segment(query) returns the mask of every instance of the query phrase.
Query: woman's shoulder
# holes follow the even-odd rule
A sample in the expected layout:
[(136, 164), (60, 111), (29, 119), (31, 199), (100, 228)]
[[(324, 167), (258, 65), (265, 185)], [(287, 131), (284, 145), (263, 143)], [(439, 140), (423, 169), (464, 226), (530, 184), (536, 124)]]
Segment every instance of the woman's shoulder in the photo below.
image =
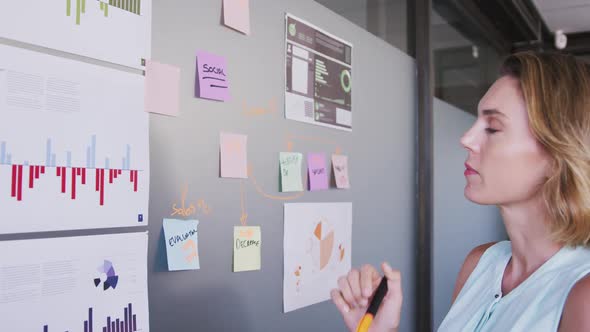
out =
[(501, 241), (499, 242), (491, 242), (479, 245), (474, 248), (469, 252), (464, 261), (463, 265), (461, 269), (460, 274), (465, 274), (465, 280), (471, 274), (482, 258), (486, 254), (492, 255), (492, 257), (499, 256), (503, 256), (511, 252), (511, 247), (509, 241)]
[(577, 281), (569, 293), (563, 310), (559, 328), (559, 332), (578, 331), (590, 331), (590, 315), (587, 314), (590, 310), (590, 284), (590, 274)]
[(497, 244), (501, 244), (503, 242), (491, 242), (483, 244), (477, 246), (470, 251), (466, 257), (461, 268), (456, 281), (455, 288), (453, 293), (452, 302), (454, 302), (464, 285), (467, 280), (479, 262), (481, 258), (488, 249), (493, 246)]
[[(504, 243), (502, 242), (491, 242), (483, 244), (477, 246), (470, 251), (465, 260), (467, 263), (468, 259), (470, 261), (475, 261), (475, 265), (477, 265), (477, 263), (483, 254), (491, 247), (495, 245), (500, 245)], [(474, 265), (473, 268), (475, 267)]]

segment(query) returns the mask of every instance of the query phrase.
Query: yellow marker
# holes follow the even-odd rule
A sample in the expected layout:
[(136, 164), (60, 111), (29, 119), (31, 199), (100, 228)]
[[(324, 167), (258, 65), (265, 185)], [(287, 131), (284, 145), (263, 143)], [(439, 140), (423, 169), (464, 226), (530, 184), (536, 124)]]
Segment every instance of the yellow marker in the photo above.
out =
[(387, 284), (387, 279), (384, 275), (372, 299), (366, 313), (360, 321), (357, 328), (357, 332), (367, 332), (372, 324), (373, 320), (377, 313), (377, 311), (380, 306), (383, 299), (387, 293), (388, 289)]
[(368, 331), (371, 324), (373, 320), (373, 315), (371, 314), (365, 314), (361, 320), (357, 329), (357, 332), (364, 332)]

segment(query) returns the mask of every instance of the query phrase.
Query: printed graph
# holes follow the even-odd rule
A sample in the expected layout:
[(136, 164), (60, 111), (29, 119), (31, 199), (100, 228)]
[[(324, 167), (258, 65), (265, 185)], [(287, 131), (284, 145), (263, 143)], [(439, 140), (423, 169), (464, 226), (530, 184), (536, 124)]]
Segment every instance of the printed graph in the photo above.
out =
[(0, 233), (12, 233), (114, 227), (143, 226), (147, 221), (149, 190), (149, 119), (144, 109), (143, 76), (10, 47), (0, 47), (0, 52), (11, 61), (0, 62), (0, 88), (0, 118), (6, 121), (0, 121)]
[(0, 241), (0, 252), (11, 254), (0, 256), (0, 331), (55, 332), (149, 332), (149, 315), (147, 269), (147, 254), (148, 236), (147, 232), (134, 232), (130, 233), (41, 239)]
[[(130, 169), (131, 155), (131, 147), (127, 144), (126, 152), (121, 161), (121, 168), (111, 168), (110, 158), (105, 158), (103, 167), (96, 167), (96, 135), (92, 135), (86, 151), (86, 167), (72, 167), (72, 151), (66, 151), (65, 165), (56, 165), (56, 155), (52, 149), (52, 140), (47, 138), (46, 149), (46, 162), (42, 165), (35, 165), (25, 161), (21, 164), (12, 163), (12, 153), (8, 152), (7, 142), (0, 141), (0, 166), (6, 166), (11, 167), (10, 196), (20, 202), (24, 199), (23, 188), (35, 189), (35, 181), (54, 172), (56, 177), (60, 178), (60, 194), (69, 194), (72, 200), (77, 199), (77, 186), (89, 185), (89, 177), (94, 174), (94, 187), (98, 195), (100, 207), (105, 204), (105, 184), (112, 184), (121, 179), (125, 175), (129, 176), (129, 189), (138, 192), (139, 170)], [(105, 174), (109, 175), (105, 181)]]
[[(137, 315), (133, 313), (133, 306), (130, 302), (122, 311), (123, 312), (122, 316), (118, 318), (108, 316), (103, 320), (104, 324), (102, 327), (102, 332), (133, 332), (138, 331), (137, 324)], [(88, 310), (88, 315), (87, 319), (83, 321), (84, 332), (88, 332), (101, 331), (99, 330), (95, 330), (93, 326), (95, 321), (93, 315), (93, 308), (91, 306)], [(42, 331), (45, 332), (53, 332), (49, 329), (49, 325), (44, 325)]]
[(2, 2), (3, 6), (0, 12), (0, 37), (11, 40), (39, 46), (109, 62), (141, 70), (146, 69), (141, 59), (151, 59), (151, 34), (152, 0), (14, 0)]
[(350, 253), (352, 233), (352, 203), (289, 203), (284, 205), (284, 272), (283, 289), (284, 311), (287, 312), (330, 299), (330, 291), (337, 282), (338, 278), (350, 270), (351, 262), (351, 257)]
[(109, 0), (108, 3), (111, 6), (113, 6), (132, 13), (139, 15), (141, 15), (141, 0)]
[[(111, 6), (137, 15), (141, 15), (141, 0), (87, 0), (90, 1), (95, 1), (99, 3), (99, 7), (100, 11), (105, 17), (109, 17), (109, 7)], [(80, 26), (82, 14), (86, 13), (86, 0), (66, 0), (66, 16), (70, 17), (75, 15), (75, 23)]]

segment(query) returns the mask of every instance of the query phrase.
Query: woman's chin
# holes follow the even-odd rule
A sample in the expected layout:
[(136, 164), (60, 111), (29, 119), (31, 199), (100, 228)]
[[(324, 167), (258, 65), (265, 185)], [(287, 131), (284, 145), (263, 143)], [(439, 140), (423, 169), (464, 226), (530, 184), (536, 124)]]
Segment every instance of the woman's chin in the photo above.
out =
[(488, 204), (477, 194), (473, 187), (468, 184), (465, 187), (464, 191), (464, 195), (466, 199), (472, 202), (478, 204), (484, 205)]

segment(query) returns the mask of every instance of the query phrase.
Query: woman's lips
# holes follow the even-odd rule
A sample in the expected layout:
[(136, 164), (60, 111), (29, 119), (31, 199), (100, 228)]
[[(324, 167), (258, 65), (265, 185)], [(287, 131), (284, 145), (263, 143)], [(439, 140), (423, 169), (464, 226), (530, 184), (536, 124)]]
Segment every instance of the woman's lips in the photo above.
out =
[(478, 174), (478, 172), (473, 169), (469, 164), (465, 163), (465, 168), (464, 174), (465, 176), (474, 175)]

